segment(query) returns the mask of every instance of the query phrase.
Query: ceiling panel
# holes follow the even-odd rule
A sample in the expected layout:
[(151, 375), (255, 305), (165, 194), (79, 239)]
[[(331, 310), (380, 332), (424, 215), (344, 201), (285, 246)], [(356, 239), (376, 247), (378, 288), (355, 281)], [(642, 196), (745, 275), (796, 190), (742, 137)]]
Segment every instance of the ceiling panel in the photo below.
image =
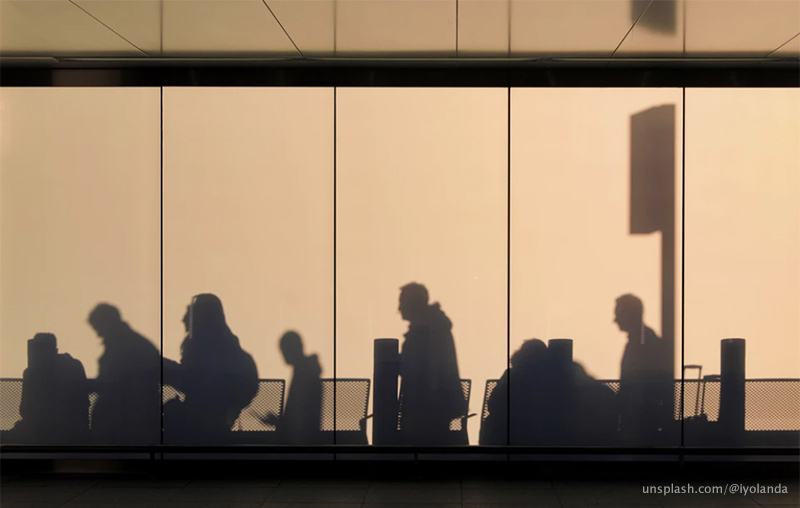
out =
[(513, 56), (585, 56), (610, 57), (630, 28), (649, 2), (644, 0), (511, 0), (511, 48)]
[(334, 52), (334, 26), (335, 0), (266, 0), (275, 15), (304, 56), (332, 56)]
[(72, 0), (79, 6), (111, 28), (116, 32), (149, 55), (157, 57), (160, 53), (161, 23), (161, 0)]
[(0, 0), (0, 51), (5, 56), (96, 56), (287, 57), (302, 56), (389, 57), (549, 57), (568, 56), (591, 57), (766, 57), (800, 57), (800, 39), (789, 40), (800, 31), (800, 0), (261, 0), (35, 0)]
[(165, 0), (163, 6), (163, 50), (165, 56), (299, 56), (291, 42), (262, 0)]
[(684, 11), (685, 4), (683, 0), (655, 0), (648, 4), (631, 31), (615, 54), (614, 57), (647, 57), (682, 56), (684, 49)]
[(455, 56), (456, 22), (456, 0), (338, 0), (336, 4), (336, 52), (338, 56)]
[(688, 0), (686, 7), (686, 47), (687, 55), (696, 56), (744, 56), (763, 57), (767, 55), (800, 31), (800, 3), (796, 0)]
[(5, 56), (145, 56), (140, 51), (67, 0), (1, 0), (0, 5), (0, 52)]
[(800, 58), (800, 33), (792, 39), (786, 43), (769, 56), (778, 57), (789, 57)]
[(509, 52), (509, 39), (510, 23), (509, 12), (510, 0), (458, 0), (458, 56), (507, 56)]

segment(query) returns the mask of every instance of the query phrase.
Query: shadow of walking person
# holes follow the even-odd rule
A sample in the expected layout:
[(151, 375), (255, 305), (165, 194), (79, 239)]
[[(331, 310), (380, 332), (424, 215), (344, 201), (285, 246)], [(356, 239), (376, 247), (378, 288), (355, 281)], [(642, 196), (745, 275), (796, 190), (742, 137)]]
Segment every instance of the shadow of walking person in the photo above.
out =
[(407, 444), (427, 445), (460, 444), (453, 441), (460, 435), (449, 431), (451, 419), (462, 417), (466, 412), (466, 403), (461, 386), (452, 331), (452, 323), (437, 303), (429, 304), (428, 290), (419, 283), (411, 283), (401, 288), (399, 310), (403, 319), (410, 323), (403, 345), (400, 359), (401, 440)]
[(620, 376), (620, 387), (617, 397), (621, 423), (620, 428), (626, 439), (642, 444), (654, 444), (664, 435), (673, 413), (673, 380), (671, 359), (666, 343), (649, 327), (644, 324), (642, 300), (631, 294), (621, 295), (616, 301), (615, 320), (621, 331), (628, 333), (628, 340), (622, 357)]
[(321, 416), (322, 394), (321, 376), (322, 370), (316, 354), (305, 356), (301, 335), (293, 331), (288, 331), (280, 339), (280, 348), (286, 363), (294, 368), (283, 415), (280, 419), (271, 413), (262, 421), (276, 426), (280, 442), (287, 444), (317, 444), (323, 442), (321, 430)]
[(159, 369), (160, 355), (158, 349), (147, 339), (132, 329), (121, 317), (119, 310), (111, 305), (102, 302), (90, 313), (89, 322), (103, 341), (105, 351), (98, 361), (98, 373), (95, 383), (98, 397), (93, 408), (91, 421), (93, 438), (98, 442), (113, 444), (143, 444), (159, 442), (160, 429), (160, 374)]

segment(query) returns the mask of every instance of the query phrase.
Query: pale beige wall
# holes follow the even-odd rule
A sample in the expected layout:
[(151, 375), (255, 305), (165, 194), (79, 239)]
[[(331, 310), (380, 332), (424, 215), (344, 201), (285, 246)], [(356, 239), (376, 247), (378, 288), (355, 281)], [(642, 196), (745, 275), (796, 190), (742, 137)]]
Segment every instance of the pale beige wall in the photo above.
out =
[(160, 243), (159, 218), (159, 90), (155, 88), (1, 88), (0, 97), (0, 281), (0, 376), (19, 378), (27, 364), (27, 340), (39, 331), (57, 334), (59, 350), (81, 360), (89, 377), (96, 376), (98, 356), (103, 352), (98, 338), (87, 322), (88, 313), (101, 300), (119, 306), (123, 319), (159, 346)]
[[(480, 412), (485, 379), (500, 377), (506, 365), (507, 107), (507, 89), (349, 89), (337, 89), (337, 339), (337, 369), (340, 376), (372, 377), (373, 339), (383, 337), (403, 339), (407, 326), (398, 313), (399, 287), (414, 281), (427, 286), (432, 302), (441, 302), (442, 309), (453, 322), (453, 332), (461, 377), (473, 379), (470, 412)], [(471, 442), (477, 443), (479, 422), (473, 417), (469, 429)]]
[(221, 298), (231, 331), (239, 337), (242, 347), (254, 356), (261, 378), (291, 378), (278, 348), (278, 340), (285, 330), (295, 329), (304, 339), (307, 353), (318, 353), (324, 377), (333, 377), (333, 90), (329, 88), (164, 88), (164, 355), (179, 360), (180, 346), (185, 334), (182, 318), (193, 295), (211, 291)]
[(747, 340), (746, 364), (747, 378), (800, 377), (800, 91), (796, 89), (686, 89), (686, 220), (685, 351), (687, 363), (704, 365), (704, 372), (719, 373), (719, 340), (728, 337), (742, 337)]
[[(627, 292), (642, 298), (645, 310), (645, 322), (661, 335), (661, 233), (630, 235), (630, 116), (656, 106), (671, 104), (676, 107), (676, 195), (680, 196), (681, 89), (514, 89), (512, 97), (512, 226), (511, 351), (515, 351), (525, 339), (571, 338), (574, 342), (574, 357), (590, 374), (603, 379), (618, 379), (622, 354), (628, 337), (614, 323), (615, 298)], [(680, 209), (676, 206), (676, 258), (680, 275)], [(679, 323), (679, 276), (676, 283), (676, 323)], [(679, 334), (676, 349), (676, 364), (680, 363)]]

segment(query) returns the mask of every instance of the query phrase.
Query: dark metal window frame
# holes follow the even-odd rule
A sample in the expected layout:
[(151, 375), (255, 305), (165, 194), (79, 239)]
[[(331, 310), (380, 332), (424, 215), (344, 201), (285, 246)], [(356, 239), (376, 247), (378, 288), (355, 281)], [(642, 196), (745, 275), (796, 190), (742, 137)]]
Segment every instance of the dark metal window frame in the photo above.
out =
[[(274, 61), (270, 60), (158, 59), (34, 59), (0, 58), (0, 87), (342, 87), (568, 87), (604, 88), (611, 87), (661, 88), (800, 88), (800, 59), (681, 59), (647, 60), (629, 59), (461, 60), (451, 59), (417, 60), (391, 59)], [(115, 446), (1, 445), (3, 459), (11, 459), (7, 454), (101, 453), (179, 453), (239, 453), (414, 454), (432, 454), (577, 455), (671, 456), (682, 463), (684, 455), (711, 456), (782, 456), (798, 462), (797, 448), (718, 448), (678, 446), (664, 447), (577, 447), (463, 446), (451, 447), (375, 446), (171, 446), (162, 444), (150, 446)]]
[(543, 59), (539, 60), (513, 59), (479, 59), (473, 60), (439, 59), (361, 59), (280, 60), (120, 59), (12, 59), (0, 57), (0, 86), (39, 87), (58, 86), (242, 86), (265, 87), (277, 86), (330, 87), (722, 87), (726, 88), (753, 87), (800, 87), (800, 60), (796, 59)]

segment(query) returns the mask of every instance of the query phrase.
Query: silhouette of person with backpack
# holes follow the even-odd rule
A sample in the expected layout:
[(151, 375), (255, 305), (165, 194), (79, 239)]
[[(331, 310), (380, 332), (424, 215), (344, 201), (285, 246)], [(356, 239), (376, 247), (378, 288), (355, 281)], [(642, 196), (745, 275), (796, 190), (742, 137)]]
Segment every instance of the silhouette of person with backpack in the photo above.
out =
[(33, 338), (28, 340), (28, 365), (23, 374), (22, 394), (19, 411), (22, 418), (13, 429), (23, 440), (31, 442), (70, 443), (88, 441), (89, 433), (88, 416), (89, 412), (88, 383), (82, 363), (65, 353), (58, 354), (56, 336), (50, 333), (38, 333)]
[(194, 442), (220, 441), (229, 436), (233, 425), (241, 412), (250, 403), (257, 393), (259, 383), (257, 369), (252, 357), (241, 348), (238, 337), (232, 333), (226, 322), (221, 300), (213, 294), (200, 294), (194, 297), (183, 318), (187, 334), (181, 346), (181, 363), (164, 358), (164, 381), (184, 393), (185, 400), (172, 399), (164, 406), (165, 420), (165, 433), (171, 441)]

